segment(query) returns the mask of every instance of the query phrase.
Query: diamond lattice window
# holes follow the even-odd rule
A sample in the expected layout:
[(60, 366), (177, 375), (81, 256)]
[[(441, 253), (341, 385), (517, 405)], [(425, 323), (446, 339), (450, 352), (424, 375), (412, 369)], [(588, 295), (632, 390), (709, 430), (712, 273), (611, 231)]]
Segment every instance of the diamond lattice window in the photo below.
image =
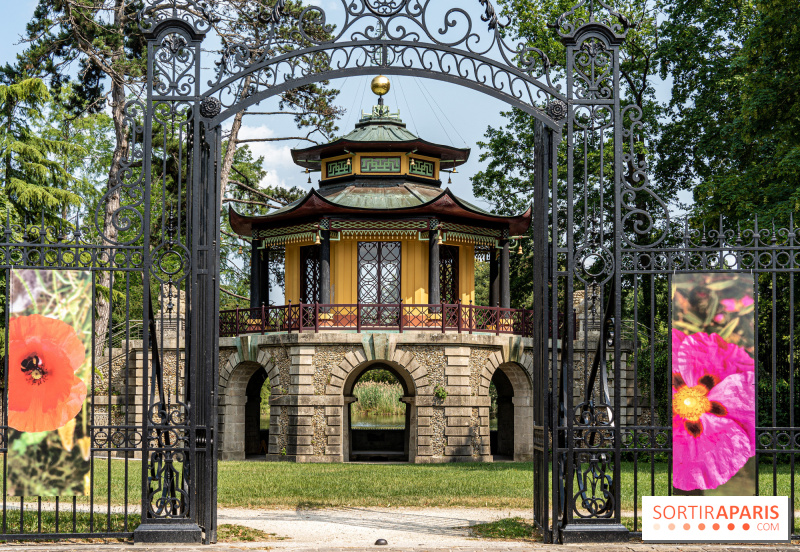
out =
[(455, 304), (459, 297), (459, 248), (456, 246), (442, 245), (440, 248), (440, 268), (439, 272), (440, 282), (440, 293), (441, 301), (446, 304)]

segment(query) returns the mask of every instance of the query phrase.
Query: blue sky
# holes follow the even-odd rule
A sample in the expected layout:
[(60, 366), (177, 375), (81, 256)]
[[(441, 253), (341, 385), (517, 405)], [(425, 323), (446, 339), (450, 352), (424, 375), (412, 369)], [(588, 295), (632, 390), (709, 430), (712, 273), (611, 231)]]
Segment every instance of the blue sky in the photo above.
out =
[[(393, 86), (385, 101), (394, 110), (398, 110), (411, 131), (432, 142), (472, 148), (471, 160), (453, 176), (453, 183), (449, 185), (454, 193), (475, 202), (468, 177), (480, 169), (476, 142), (480, 140), (488, 126), (503, 124), (499, 112), (509, 107), (503, 102), (463, 87), (431, 80), (403, 77), (392, 77)], [(265, 157), (265, 165), (269, 172), (264, 184), (295, 185), (308, 190), (307, 176), (291, 162), (289, 149), (311, 145), (307, 142), (289, 141), (249, 144), (254, 153)], [(37, 4), (36, 0), (15, 0), (12, 8), (5, 10), (4, 17), (0, 19), (0, 36), (4, 37), (0, 46), (0, 63), (13, 62), (16, 54), (25, 47), (17, 44), (26, 24), (30, 19)], [(341, 133), (352, 129), (362, 110), (370, 110), (376, 99), (369, 89), (370, 76), (333, 81), (332, 85), (341, 89), (338, 104), (347, 110), (339, 124)], [(253, 117), (246, 118), (242, 136), (249, 138), (299, 135), (291, 121), (291, 117)], [(276, 110), (277, 102), (265, 103), (257, 110)], [(489, 207), (486, 203), (478, 201), (482, 206)]]
[[(473, 149), (470, 159), (457, 173), (449, 187), (458, 195), (485, 207), (490, 207), (487, 203), (474, 198), (469, 177), (485, 165), (478, 162), (480, 151), (476, 143), (482, 139), (488, 126), (500, 126), (504, 122), (499, 112), (510, 109), (508, 105), (501, 101), (464, 87), (427, 79), (404, 77), (392, 77), (392, 88), (385, 101), (394, 110), (398, 110), (411, 131), (429, 141)], [(263, 184), (300, 187), (308, 190), (307, 177), (291, 160), (289, 149), (311, 145), (303, 141), (284, 141), (286, 142), (251, 143), (250, 147), (257, 156), (263, 156), (269, 173)], [(15, 0), (0, 19), (0, 36), (4, 37), (0, 46), (0, 63), (13, 62), (16, 54), (25, 47), (17, 42), (34, 10), (38, 0)], [(337, 102), (346, 111), (339, 124), (341, 133), (349, 132), (357, 121), (361, 110), (369, 110), (377, 98), (369, 91), (370, 76), (332, 81), (332, 86), (340, 88), (341, 92)], [(252, 117), (246, 117), (241, 138), (292, 136), (300, 134), (288, 116)], [(257, 111), (277, 111), (277, 100), (271, 100), (258, 107)], [(658, 87), (661, 97), (669, 94), (669, 88), (662, 82)], [(332, 0), (322, 0), (322, 7), (332, 9)]]

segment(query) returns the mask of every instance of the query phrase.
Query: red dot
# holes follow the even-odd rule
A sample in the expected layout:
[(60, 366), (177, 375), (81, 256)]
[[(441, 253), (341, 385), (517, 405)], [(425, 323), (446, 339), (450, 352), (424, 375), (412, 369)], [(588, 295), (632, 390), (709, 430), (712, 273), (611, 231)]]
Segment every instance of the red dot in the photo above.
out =
[(728, 530), (734, 530), (735, 526), (733, 523), (729, 523), (728, 526)]
[(675, 528), (676, 527), (674, 523), (670, 523), (668, 526), (669, 530), (674, 530)]
[(705, 525), (704, 523), (700, 523), (698, 526), (699, 531), (700, 530), (704, 530), (706, 526)]
[(689, 530), (690, 529), (690, 525), (689, 523), (685, 523), (683, 526), (684, 531), (685, 530)]
[(719, 530), (720, 526), (718, 523), (714, 523), (713, 526), (712, 526), (714, 530)]
[(745, 530), (749, 530), (750, 526), (748, 523), (744, 523), (742, 527)]

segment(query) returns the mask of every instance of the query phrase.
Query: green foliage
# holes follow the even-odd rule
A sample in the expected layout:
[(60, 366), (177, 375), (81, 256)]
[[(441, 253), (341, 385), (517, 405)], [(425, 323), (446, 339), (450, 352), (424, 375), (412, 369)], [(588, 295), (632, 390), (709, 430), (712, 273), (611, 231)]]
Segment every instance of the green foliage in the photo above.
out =
[(81, 197), (70, 189), (77, 181), (63, 165), (63, 159), (82, 154), (82, 148), (71, 141), (60, 138), (42, 114), (51, 98), (46, 86), (40, 79), (25, 78), (8, 85), (0, 84), (0, 173), (3, 184), (2, 199), (3, 214), (10, 213), (14, 222), (22, 221), (29, 222), (32, 214), (38, 222), (38, 212), (43, 212), (51, 221), (60, 215), (68, 206), (81, 204)]
[(136, 24), (136, 15), (143, 6), (142, 0), (125, 1), (87, 0), (79, 2), (66, 2), (59, 0), (40, 0), (26, 29), (29, 41), (28, 48), (18, 58), (18, 66), (30, 73), (48, 77), (53, 89), (59, 92), (62, 86), (72, 83), (74, 93), (65, 99), (64, 107), (75, 115), (87, 112), (98, 113), (104, 111), (109, 92), (104, 86), (111, 85), (114, 101), (124, 100), (126, 87), (142, 83), (146, 74), (145, 53), (145, 39)]
[(434, 389), (434, 393), (433, 393), (436, 398), (442, 401), (443, 401), (447, 398), (448, 394), (445, 387), (441, 385), (437, 385)]
[[(304, 196), (306, 192), (296, 187), (289, 189), (277, 187), (261, 186), (260, 182), (267, 176), (264, 157), (255, 158), (247, 145), (236, 148), (234, 155), (232, 184), (228, 189), (227, 198), (252, 203), (239, 203), (229, 202), (228, 205), (236, 205), (237, 213), (249, 215), (263, 215), (271, 211), (266, 198), (274, 198), (279, 203), (289, 203)], [(249, 240), (236, 237), (230, 225), (228, 210), (223, 208), (221, 214), (221, 226), (223, 238), (220, 249), (220, 283), (223, 288), (242, 297), (249, 297), (250, 287), (250, 269), (251, 247)], [(220, 298), (221, 309), (230, 309), (238, 307), (249, 308), (249, 301), (235, 297), (227, 293), (221, 293)], [(283, 290), (284, 286), (283, 270), (273, 270), (273, 283)], [(277, 294), (270, 293), (272, 302)], [(244, 186), (234, 184), (241, 182)], [(229, 147), (226, 141), (224, 148)]]
[(481, 261), (476, 259), (475, 264), (474, 283), (475, 281), (475, 305), (488, 306), (490, 293), (489, 294), (490, 281), (489, 283), (490, 267), (489, 262)]
[(398, 383), (377, 382), (373, 381), (369, 382), (360, 381), (354, 386), (353, 395), (359, 400), (353, 404), (353, 414), (366, 415), (392, 416), (405, 414), (406, 405), (399, 400), (404, 394), (402, 386)]
[(694, 214), (697, 221), (718, 224), (720, 216), (732, 222), (751, 222), (756, 215), (776, 220), (779, 225), (786, 225), (790, 215), (800, 209), (800, 123), (797, 116), (800, 105), (800, 41), (797, 24), (800, 14), (800, 5), (792, 0), (697, 2), (690, 0), (668, 0), (663, 5), (667, 18), (661, 26), (662, 40), (659, 50), (662, 76), (673, 78), (669, 115), (659, 147), (658, 176), (694, 185)]
[(382, 369), (371, 369), (360, 376), (359, 383), (373, 382), (377, 382), (391, 384), (399, 384), (398, 380), (390, 371)]

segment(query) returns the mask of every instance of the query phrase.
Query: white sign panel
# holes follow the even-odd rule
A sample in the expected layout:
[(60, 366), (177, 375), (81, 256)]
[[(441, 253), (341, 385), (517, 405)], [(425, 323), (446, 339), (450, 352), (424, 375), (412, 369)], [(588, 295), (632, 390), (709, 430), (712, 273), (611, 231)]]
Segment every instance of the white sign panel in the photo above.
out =
[(684, 542), (738, 542), (789, 542), (792, 524), (791, 511), (789, 507), (789, 497), (751, 496), (673, 496), (659, 497), (645, 496), (643, 500), (642, 529), (642, 541), (667, 543)]

